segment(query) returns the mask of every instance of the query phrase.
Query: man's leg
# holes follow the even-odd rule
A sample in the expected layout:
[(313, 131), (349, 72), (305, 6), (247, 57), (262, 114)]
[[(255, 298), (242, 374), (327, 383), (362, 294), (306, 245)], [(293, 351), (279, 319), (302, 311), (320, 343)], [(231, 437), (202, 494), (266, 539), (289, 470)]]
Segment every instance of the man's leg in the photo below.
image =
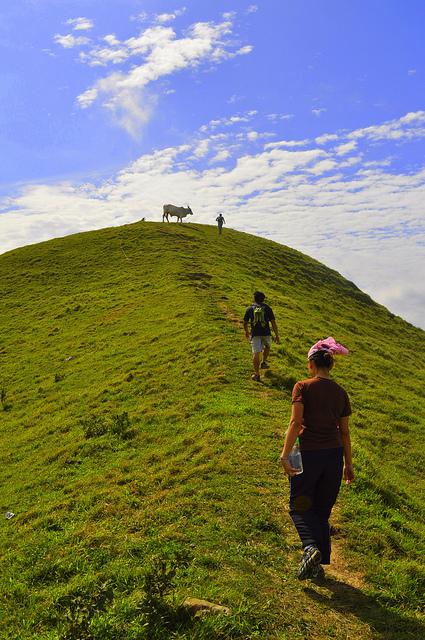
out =
[(263, 348), (263, 354), (262, 359), (261, 368), (266, 369), (268, 368), (267, 361), (268, 357), (270, 353), (270, 344), (271, 340), (270, 336), (263, 336), (262, 340)]
[(254, 372), (255, 379), (260, 380), (260, 371), (259, 373), (260, 365), (260, 357), (262, 349), (261, 338), (262, 337), (254, 336), (251, 339), (252, 352), (252, 356)]
[(255, 374), (259, 376), (260, 374), (259, 368), (260, 366), (260, 352), (254, 352), (253, 355), (253, 366)]

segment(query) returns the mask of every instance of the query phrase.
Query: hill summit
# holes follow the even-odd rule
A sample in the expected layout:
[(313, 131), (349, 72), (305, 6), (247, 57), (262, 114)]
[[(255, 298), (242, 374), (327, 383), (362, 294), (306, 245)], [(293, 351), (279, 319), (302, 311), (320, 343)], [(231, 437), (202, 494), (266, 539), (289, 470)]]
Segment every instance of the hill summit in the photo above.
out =
[[(0, 255), (0, 370), (1, 505), (8, 518), (1, 517), (0, 636), (13, 640), (43, 639), (150, 640), (170, 638), (264, 640), (344, 638), (416, 639), (425, 635), (420, 610), (425, 586), (423, 564), (424, 518), (423, 467), (423, 374), (424, 332), (395, 316), (333, 270), (288, 247), (225, 228), (221, 237), (212, 226), (144, 222), (61, 238)], [(342, 488), (333, 525), (336, 533), (334, 567), (324, 586), (299, 584), (294, 576), (300, 547), (287, 513), (287, 481), (279, 470), (278, 457), (291, 410), (290, 393), (295, 380), (306, 377), (306, 354), (310, 344), (331, 334), (350, 349), (350, 356), (338, 362), (333, 376), (348, 390), (353, 404), (352, 433), (356, 483)], [(251, 355), (240, 322), (256, 288), (264, 291), (275, 312), (282, 343), (272, 346), (271, 367), (259, 385), (251, 381)], [(202, 598), (231, 608), (231, 615), (193, 618), (179, 605), (187, 597)]]

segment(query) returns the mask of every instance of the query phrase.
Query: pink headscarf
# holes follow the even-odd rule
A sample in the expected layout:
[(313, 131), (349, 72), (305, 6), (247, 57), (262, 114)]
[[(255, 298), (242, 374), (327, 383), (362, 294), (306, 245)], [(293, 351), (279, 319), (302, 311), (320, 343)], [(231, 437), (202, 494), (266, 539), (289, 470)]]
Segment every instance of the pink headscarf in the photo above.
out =
[(326, 351), (335, 354), (346, 355), (350, 352), (342, 344), (337, 343), (333, 337), (329, 337), (326, 339), (320, 340), (313, 345), (310, 349), (308, 353), (308, 360), (315, 353), (319, 351)]

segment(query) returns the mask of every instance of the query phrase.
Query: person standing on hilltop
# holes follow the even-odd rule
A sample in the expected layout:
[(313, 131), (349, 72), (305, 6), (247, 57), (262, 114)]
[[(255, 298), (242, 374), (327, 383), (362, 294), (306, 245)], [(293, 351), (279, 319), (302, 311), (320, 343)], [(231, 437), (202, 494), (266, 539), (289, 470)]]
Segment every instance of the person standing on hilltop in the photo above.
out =
[[(270, 352), (271, 342), (271, 335), (270, 324), (271, 324), (275, 335), (275, 339), (278, 344), (280, 343), (279, 333), (272, 308), (264, 303), (265, 294), (257, 290), (254, 294), (254, 303), (246, 309), (244, 317), (244, 328), (246, 337), (251, 342), (253, 358), (253, 364), (254, 372), (251, 377), (255, 381), (260, 381), (260, 368), (265, 369), (269, 368), (267, 361)], [(260, 366), (260, 359), (262, 353), (262, 361)]]
[[(298, 579), (324, 578), (323, 564), (330, 564), (331, 547), (329, 518), (338, 495), (342, 477), (348, 485), (354, 480), (350, 436), (348, 423), (351, 410), (349, 398), (345, 390), (331, 378), (330, 373), (334, 363), (334, 354), (348, 355), (348, 350), (330, 337), (319, 341), (309, 349), (307, 360), (310, 378), (297, 382), (292, 390), (292, 413), (280, 459), (283, 468), (290, 480), (290, 514), (302, 543), (303, 555), (298, 571)], [(289, 458), (293, 445), (298, 437), (300, 445), (302, 462), (302, 471), (293, 467)]]
[(225, 222), (225, 220), (221, 212), (216, 219), (216, 221), (218, 225), (218, 234), (221, 235), (222, 233), (222, 229), (223, 225)]

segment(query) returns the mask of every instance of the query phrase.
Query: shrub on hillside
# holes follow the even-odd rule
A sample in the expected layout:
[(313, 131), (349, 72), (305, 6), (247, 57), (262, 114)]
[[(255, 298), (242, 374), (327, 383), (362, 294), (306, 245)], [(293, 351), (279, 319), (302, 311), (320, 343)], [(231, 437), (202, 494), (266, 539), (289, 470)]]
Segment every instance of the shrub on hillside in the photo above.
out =
[(108, 434), (112, 434), (124, 440), (132, 439), (136, 434), (136, 430), (131, 428), (131, 422), (127, 412), (110, 416), (101, 416), (92, 414), (85, 418), (80, 418), (80, 423), (83, 428), (85, 439), (99, 437)]
[(60, 635), (60, 640), (91, 640), (93, 636), (90, 629), (92, 618), (100, 612), (105, 610), (113, 598), (113, 589), (111, 583), (105, 582), (97, 585), (93, 585), (90, 589), (82, 587), (76, 589), (61, 597), (56, 600), (54, 612), (51, 616), (50, 623), (57, 625)]
[(9, 408), (9, 406), (7, 402), (7, 392), (6, 388), (2, 386), (0, 390), (0, 402), (2, 406), (3, 410), (3, 411), (7, 411)]

